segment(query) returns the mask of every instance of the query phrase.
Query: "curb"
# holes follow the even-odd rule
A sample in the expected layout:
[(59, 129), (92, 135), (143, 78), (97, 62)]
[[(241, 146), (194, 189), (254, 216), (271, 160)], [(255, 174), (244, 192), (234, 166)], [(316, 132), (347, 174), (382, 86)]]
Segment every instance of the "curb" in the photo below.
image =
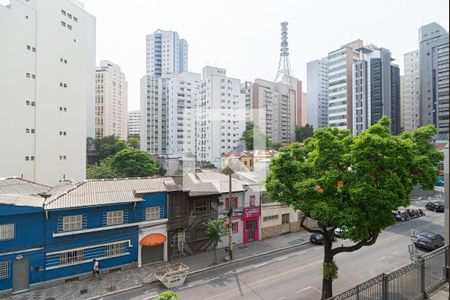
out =
[(221, 267), (239, 263), (240, 262), (258, 257), (263, 256), (290, 249), (305, 245), (310, 244), (309, 240), (301, 243), (284, 247), (272, 250), (267, 251), (262, 253), (249, 256), (233, 260), (229, 262), (220, 263), (216, 265), (196, 270), (193, 271), (188, 273), (188, 276), (203, 272), (208, 271), (212, 269), (219, 268)]
[[(310, 243), (309, 240), (301, 243), (284, 247), (271, 250), (258, 254), (253, 255), (246, 257), (241, 258), (228, 262), (221, 263), (216, 265), (192, 271), (187, 274), (187, 276), (193, 275), (214, 269), (239, 263), (240, 262), (258, 257), (267, 255), (302, 246)], [(159, 282), (159, 280), (152, 280), (152, 281), (142, 284), (118, 290), (97, 296), (91, 297), (86, 300), (91, 300), (100, 299), (100, 298), (114, 295), (120, 293), (135, 289), (140, 288), (148, 284)]]

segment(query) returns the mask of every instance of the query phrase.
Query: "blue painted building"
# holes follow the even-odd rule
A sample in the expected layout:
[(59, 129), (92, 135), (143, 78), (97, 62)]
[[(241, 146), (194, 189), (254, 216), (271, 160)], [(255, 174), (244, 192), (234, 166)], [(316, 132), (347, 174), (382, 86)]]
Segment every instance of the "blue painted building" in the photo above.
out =
[[(0, 280), (0, 290), (11, 289), (16, 291), (19, 286), (23, 289), (28, 289), (27, 285), (44, 281), (65, 279), (92, 272), (94, 258), (100, 262), (101, 269), (116, 268), (127, 265), (134, 264), (138, 266), (167, 259), (167, 185), (173, 184), (172, 178), (145, 178), (143, 179), (95, 180), (78, 183), (69, 181), (62, 182), (44, 193), (26, 195), (34, 200), (35, 206), (20, 207), (16, 205), (0, 213), (0, 224), (17, 223), (23, 219), (28, 220), (16, 228), (16, 236), (33, 236), (33, 238), (14, 239), (2, 242), (12, 250), (21, 247), (34, 255), (29, 259), (24, 254), (21, 261), (28, 261), (29, 272), (18, 272), (9, 265), (9, 280)], [(5, 195), (3, 202), (11, 201), (12, 195)], [(3, 244), (0, 244), (0, 263), (2, 260)]]

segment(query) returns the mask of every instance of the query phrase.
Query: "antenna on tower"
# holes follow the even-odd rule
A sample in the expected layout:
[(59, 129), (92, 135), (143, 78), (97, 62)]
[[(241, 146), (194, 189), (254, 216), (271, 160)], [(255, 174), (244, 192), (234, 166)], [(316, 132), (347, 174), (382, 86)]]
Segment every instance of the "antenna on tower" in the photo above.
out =
[(281, 22), (281, 33), (280, 56), (278, 70), (275, 80), (275, 82), (280, 81), (284, 83), (290, 84), (291, 76), (292, 78), (290, 63), (289, 55), (288, 40), (288, 27), (287, 29), (288, 22)]

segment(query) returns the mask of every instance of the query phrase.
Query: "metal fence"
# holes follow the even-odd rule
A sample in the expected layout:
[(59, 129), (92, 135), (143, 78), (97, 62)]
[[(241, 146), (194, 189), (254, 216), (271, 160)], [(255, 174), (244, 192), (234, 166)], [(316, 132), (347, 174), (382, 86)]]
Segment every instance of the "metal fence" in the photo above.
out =
[(414, 262), (390, 273), (386, 274), (382, 274), (328, 299), (329, 300), (373, 300), (377, 299), (384, 300), (401, 300), (428, 299), (428, 294), (439, 288), (448, 280), (447, 273), (447, 262), (449, 247), (447, 245), (421, 257)]

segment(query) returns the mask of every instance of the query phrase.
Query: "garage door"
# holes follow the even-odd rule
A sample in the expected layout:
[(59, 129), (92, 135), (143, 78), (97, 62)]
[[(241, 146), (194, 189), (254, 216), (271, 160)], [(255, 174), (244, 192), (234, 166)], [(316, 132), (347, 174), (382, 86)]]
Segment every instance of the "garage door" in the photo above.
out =
[(142, 255), (141, 259), (142, 265), (152, 263), (159, 262), (164, 260), (164, 244), (157, 246), (142, 246), (142, 250), (141, 255)]

